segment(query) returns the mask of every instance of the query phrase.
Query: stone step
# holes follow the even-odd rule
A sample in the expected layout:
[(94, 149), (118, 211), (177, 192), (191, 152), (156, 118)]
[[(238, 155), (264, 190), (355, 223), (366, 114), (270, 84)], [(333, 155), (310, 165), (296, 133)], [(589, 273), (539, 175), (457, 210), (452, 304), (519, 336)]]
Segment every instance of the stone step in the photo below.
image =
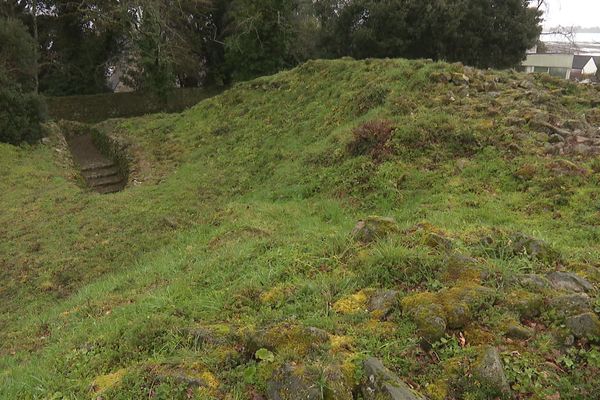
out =
[(88, 179), (87, 182), (90, 187), (95, 188), (97, 187), (110, 185), (122, 183), (123, 182), (123, 178), (118, 174), (114, 174), (114, 175), (103, 177)]
[(113, 161), (109, 160), (104, 160), (100, 161), (92, 162), (91, 163), (84, 165), (81, 166), (81, 171), (83, 172), (87, 172), (93, 170), (107, 168), (114, 167), (115, 165)]
[(100, 168), (89, 170), (81, 173), (86, 180), (92, 179), (106, 177), (114, 175), (119, 173), (119, 171), (118, 167), (114, 166), (109, 167)]
[(106, 194), (115, 193), (120, 191), (123, 190), (124, 186), (125, 186), (124, 182), (120, 182), (120, 183), (115, 184), (96, 187), (93, 188), (95, 191), (101, 194)]

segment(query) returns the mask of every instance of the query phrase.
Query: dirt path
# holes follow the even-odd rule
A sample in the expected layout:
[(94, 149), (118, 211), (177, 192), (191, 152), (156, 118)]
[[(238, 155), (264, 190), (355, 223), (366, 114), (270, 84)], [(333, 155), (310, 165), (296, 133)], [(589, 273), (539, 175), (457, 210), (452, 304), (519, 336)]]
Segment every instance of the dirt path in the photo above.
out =
[(99, 193), (113, 193), (122, 190), (125, 186), (126, 182), (114, 161), (103, 155), (95, 145), (93, 141), (90, 133), (79, 135), (71, 135), (67, 140), (74, 160), (79, 167), (82, 175), (88, 186)]

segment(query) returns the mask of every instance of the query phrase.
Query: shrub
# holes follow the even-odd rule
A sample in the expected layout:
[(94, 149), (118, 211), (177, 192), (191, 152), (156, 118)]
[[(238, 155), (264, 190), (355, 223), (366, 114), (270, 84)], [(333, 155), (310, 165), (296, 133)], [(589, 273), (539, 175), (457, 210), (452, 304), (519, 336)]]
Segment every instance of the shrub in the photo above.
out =
[(27, 31), (26, 27), (18, 20), (0, 18), (0, 142), (5, 142), (13, 144), (19, 144), (23, 142), (32, 142), (41, 138), (41, 129), (40, 122), (44, 119), (45, 109), (42, 99), (36, 94), (32, 93), (35, 89), (35, 79), (37, 67), (36, 59), (37, 57), (36, 42)]
[(392, 148), (390, 144), (390, 140), (395, 129), (391, 121), (385, 120), (375, 120), (364, 123), (353, 130), (353, 137), (347, 148), (348, 152), (353, 156), (368, 155), (372, 157), (374, 161), (381, 162), (392, 153)]
[(33, 93), (23, 93), (18, 85), (10, 84), (0, 76), (0, 142), (3, 142), (17, 145), (23, 142), (27, 142), (31, 143), (41, 138), (42, 134), (41, 123), (45, 117), (45, 105), (41, 97)]

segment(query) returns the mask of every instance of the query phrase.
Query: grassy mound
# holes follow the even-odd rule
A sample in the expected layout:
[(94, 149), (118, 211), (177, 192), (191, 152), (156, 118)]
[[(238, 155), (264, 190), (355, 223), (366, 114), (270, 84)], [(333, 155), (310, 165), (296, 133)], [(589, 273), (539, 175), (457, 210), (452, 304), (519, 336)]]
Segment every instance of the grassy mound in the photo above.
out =
[[(540, 75), (526, 76), (514, 72), (480, 71), (457, 65), (406, 60), (313, 61), (290, 71), (244, 83), (181, 114), (108, 121), (97, 126), (126, 145), (132, 158), (129, 189), (106, 197), (82, 190), (57, 133), (49, 144), (20, 148), (0, 144), (0, 272), (0, 398), (95, 399), (199, 398), (238, 399), (277, 398), (282, 392), (304, 393), (306, 398), (352, 399), (360, 393), (362, 359), (374, 356), (415, 389), (431, 398), (485, 399), (495, 396), (541, 399), (593, 398), (599, 391), (600, 358), (597, 289), (600, 279), (600, 184), (598, 90)], [(484, 363), (499, 357), (503, 376), (488, 376)]]

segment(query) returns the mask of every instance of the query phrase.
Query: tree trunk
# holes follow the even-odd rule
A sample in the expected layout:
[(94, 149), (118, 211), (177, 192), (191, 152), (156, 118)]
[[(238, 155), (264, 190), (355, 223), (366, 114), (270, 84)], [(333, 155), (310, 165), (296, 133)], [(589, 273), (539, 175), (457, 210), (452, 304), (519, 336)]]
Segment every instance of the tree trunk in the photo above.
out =
[(39, 90), (39, 67), (38, 63), (39, 51), (39, 39), (37, 18), (38, 10), (38, 0), (32, 0), (32, 11), (33, 31), (33, 35), (35, 40), (36, 46), (35, 65), (34, 63), (35, 69), (35, 93), (37, 94)]

